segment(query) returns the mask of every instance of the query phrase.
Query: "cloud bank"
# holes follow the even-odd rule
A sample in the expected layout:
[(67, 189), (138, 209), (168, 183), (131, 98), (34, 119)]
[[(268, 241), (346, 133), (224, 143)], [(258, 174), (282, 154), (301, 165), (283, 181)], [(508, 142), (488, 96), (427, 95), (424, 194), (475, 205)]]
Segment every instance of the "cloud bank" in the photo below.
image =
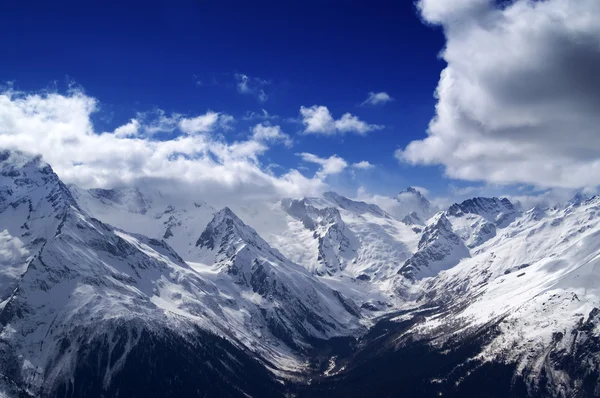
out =
[(579, 188), (600, 185), (600, 77), (600, 3), (596, 0), (553, 0), (539, 1), (519, 0), (501, 3), (490, 0), (420, 0), (417, 6), (426, 22), (443, 26), (447, 45), (441, 54), (447, 65), (441, 75), (436, 94), (438, 100), (435, 117), (430, 124), (427, 138), (412, 142), (405, 148), (396, 152), (397, 159), (412, 164), (444, 164), (447, 175), (454, 178), (504, 184), (523, 183), (544, 187)]
[[(261, 163), (260, 156), (269, 150), (269, 144), (291, 144), (291, 138), (278, 127), (267, 124), (256, 125), (246, 139), (228, 142), (221, 133), (228, 129), (233, 120), (230, 115), (209, 111), (203, 114), (190, 116), (178, 115), (167, 115), (161, 110), (140, 115), (112, 131), (106, 132), (96, 131), (90, 116), (100, 108), (98, 101), (81, 91), (72, 91), (67, 94), (51, 93), (23, 93), (8, 91), (0, 93), (0, 147), (42, 155), (65, 182), (87, 187), (111, 187), (134, 184), (144, 181), (163, 182), (177, 186), (187, 193), (200, 192), (204, 198), (213, 198), (216, 202), (235, 193), (247, 199), (254, 198), (313, 195), (326, 189), (323, 179), (327, 172), (309, 179), (294, 169), (275, 176), (268, 166)], [(157, 132), (168, 132), (166, 139), (155, 139)]]

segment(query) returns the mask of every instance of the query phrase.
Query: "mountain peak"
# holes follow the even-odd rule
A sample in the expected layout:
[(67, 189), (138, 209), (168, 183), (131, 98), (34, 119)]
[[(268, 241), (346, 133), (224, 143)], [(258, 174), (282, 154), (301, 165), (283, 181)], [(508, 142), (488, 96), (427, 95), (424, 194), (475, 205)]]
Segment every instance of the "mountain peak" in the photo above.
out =
[(228, 207), (225, 207), (214, 214), (213, 218), (209, 223), (196, 242), (195, 246), (201, 249), (212, 251), (219, 249), (220, 254), (226, 247), (230, 250), (236, 251), (238, 246), (245, 245), (250, 245), (261, 249), (266, 248), (271, 249), (267, 242), (262, 239), (254, 229), (247, 225)]
[(581, 191), (579, 191), (567, 202), (567, 206), (572, 206), (576, 207), (580, 205), (589, 199), (589, 197)]
[(419, 220), (426, 221), (439, 211), (437, 207), (431, 204), (427, 198), (420, 192), (420, 190), (414, 187), (409, 187), (399, 193), (395, 198), (398, 204), (395, 210), (394, 208), (393, 215), (397, 218), (401, 220), (412, 213), (416, 214)]
[(29, 203), (31, 212), (43, 201), (49, 203), (57, 218), (66, 209), (72, 206), (79, 209), (79, 207), (66, 186), (59, 178), (48, 164), (43, 161), (41, 156), (24, 153), (20, 151), (0, 150), (0, 207), (5, 203), (11, 203), (14, 208), (25, 202)]
[(516, 207), (506, 198), (488, 197), (476, 197), (471, 199), (468, 199), (460, 203), (453, 204), (448, 210), (448, 214), (450, 215), (459, 217), (464, 214), (478, 214), (483, 216), (490, 215), (496, 216), (501, 213), (513, 213), (516, 211)]
[(405, 193), (410, 193), (415, 194), (421, 196), (423, 196), (421, 192), (417, 189), (415, 187), (409, 186), (404, 190), (400, 192), (400, 194)]

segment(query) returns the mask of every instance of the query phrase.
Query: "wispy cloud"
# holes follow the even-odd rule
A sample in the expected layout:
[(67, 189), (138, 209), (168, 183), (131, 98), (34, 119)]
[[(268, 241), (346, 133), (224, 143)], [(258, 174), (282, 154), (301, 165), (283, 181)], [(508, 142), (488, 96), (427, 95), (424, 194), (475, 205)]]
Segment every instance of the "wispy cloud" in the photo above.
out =
[(242, 94), (251, 95), (255, 97), (259, 102), (263, 103), (268, 100), (268, 96), (264, 89), (268, 85), (272, 82), (257, 77), (253, 77), (243, 74), (235, 74), (234, 77), (236, 79), (238, 92)]
[(363, 101), (360, 105), (361, 106), (365, 106), (369, 105), (374, 106), (383, 105), (390, 102), (394, 101), (394, 97), (393, 99), (388, 93), (384, 92), (379, 92), (377, 93), (373, 92), (369, 92), (368, 95), (367, 99)]
[[(192, 117), (185, 117), (181, 114), (177, 113), (173, 113), (169, 116), (163, 109), (156, 109), (152, 111), (138, 113), (137, 118), (132, 120), (130, 123), (115, 130), (115, 133), (126, 136), (138, 135), (139, 132), (147, 136), (152, 136), (159, 133), (172, 133), (177, 130), (187, 134), (208, 133), (218, 129), (227, 130), (231, 128), (231, 124), (236, 120), (231, 115), (215, 112), (209, 110), (204, 114)], [(137, 134), (131, 134), (135, 126)]]
[(212, 132), (218, 127), (223, 130), (227, 130), (231, 128), (231, 124), (235, 121), (232, 116), (211, 111), (208, 111), (206, 114), (197, 116), (192, 118), (181, 118), (178, 123), (178, 126), (181, 131), (188, 134), (205, 133)]
[(265, 109), (261, 109), (261, 112), (247, 111), (245, 115), (243, 116), (243, 120), (251, 121), (256, 120), (263, 120), (267, 121), (272, 120), (279, 119), (279, 116), (269, 114)]

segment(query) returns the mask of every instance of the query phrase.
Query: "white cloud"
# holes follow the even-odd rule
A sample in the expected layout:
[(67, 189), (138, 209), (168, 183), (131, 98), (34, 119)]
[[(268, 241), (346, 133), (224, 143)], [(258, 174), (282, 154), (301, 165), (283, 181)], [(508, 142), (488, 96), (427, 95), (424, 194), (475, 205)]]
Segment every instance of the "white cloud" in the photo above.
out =
[(361, 103), (361, 106), (370, 105), (375, 106), (379, 105), (383, 105), (394, 100), (388, 93), (384, 92), (379, 92), (377, 93), (373, 92), (369, 92), (368, 95), (367, 99)]
[(180, 130), (188, 134), (205, 133), (214, 131), (217, 126), (223, 129), (229, 129), (231, 124), (234, 120), (232, 116), (210, 111), (205, 114), (192, 118), (183, 118), (179, 120), (178, 125)]
[(375, 167), (374, 165), (367, 161), (359, 161), (361, 162), (354, 163), (352, 166), (353, 168), (358, 169), (364, 169), (362, 170), (370, 169)]
[(437, 90), (436, 116), (430, 123), (427, 138), (410, 143), (405, 149), (395, 152), (398, 159), (415, 164), (443, 164), (449, 177), (503, 184), (519, 183), (533, 184), (539, 187), (560, 187), (567, 188), (592, 187), (600, 184), (600, 111), (600, 80), (597, 75), (600, 67), (600, 4), (597, 0), (552, 0), (540, 1), (518, 0), (501, 4), (491, 0), (421, 0), (418, 4), (423, 16), (429, 22), (443, 25), (447, 45), (441, 56), (448, 64), (441, 76)]
[(493, 4), (493, 0), (454, 0), (450, 1), (440, 0), (422, 0), (418, 2), (418, 7), (424, 19), (431, 23), (451, 23), (458, 24), (463, 20), (485, 12), (490, 9), (491, 5)]
[(113, 133), (114, 134), (118, 137), (132, 137), (137, 136), (140, 128), (140, 124), (138, 120), (132, 118), (130, 122), (115, 129)]
[(402, 217), (406, 214), (406, 206), (400, 202), (395, 198), (389, 197), (389, 196), (373, 194), (369, 192), (363, 187), (359, 187), (356, 196), (355, 200), (363, 201), (377, 205), (390, 214)]
[(304, 132), (307, 134), (315, 134), (332, 135), (350, 133), (355, 133), (360, 135), (364, 135), (371, 131), (382, 129), (383, 126), (368, 124), (362, 121), (357, 117), (349, 113), (345, 113), (339, 120), (334, 119), (326, 106), (319, 106), (315, 105), (310, 107), (301, 107), (300, 112), (305, 129)]
[(234, 77), (236, 79), (238, 92), (242, 94), (246, 94), (255, 96), (259, 102), (263, 103), (268, 100), (268, 96), (264, 90), (264, 86), (269, 85), (270, 81), (262, 79), (257, 77), (253, 77), (243, 74), (235, 74)]
[(138, 113), (137, 120), (140, 120), (143, 125), (143, 130), (146, 135), (154, 135), (160, 133), (171, 133), (177, 129), (179, 119), (181, 119), (181, 115), (177, 114), (172, 114), (171, 116), (167, 116), (166, 112), (161, 109), (157, 109), (150, 112)]
[(247, 111), (245, 115), (243, 116), (243, 120), (253, 121), (254, 120), (265, 120), (265, 121), (278, 119), (280, 117), (278, 116), (269, 114), (265, 109), (261, 109), (261, 112)]
[(23, 242), (17, 237), (13, 237), (6, 229), (0, 232), (0, 265), (7, 266), (13, 266), (24, 256), (28, 254), (28, 252), (24, 247)]
[(309, 153), (302, 153), (298, 155), (301, 156), (302, 160), (306, 162), (318, 164), (322, 167), (317, 171), (316, 176), (320, 178), (323, 178), (329, 175), (338, 174), (345, 170), (348, 165), (346, 161), (342, 158), (336, 155), (333, 155), (328, 158), (321, 158), (313, 154)]
[(284, 133), (280, 126), (273, 126), (269, 124), (262, 123), (257, 125), (253, 127), (252, 132), (252, 138), (257, 141), (262, 142), (279, 142), (283, 143), (286, 147), (291, 147), (293, 143), (292, 140), (288, 134)]
[[(271, 198), (275, 197), (313, 195), (327, 188), (320, 177), (306, 178), (296, 170), (290, 170), (280, 175), (273, 174), (261, 164), (259, 157), (269, 149), (266, 143), (253, 139), (228, 143), (219, 135), (205, 134), (173, 135), (164, 140), (141, 134), (133, 136), (131, 122), (111, 132), (101, 133), (95, 131), (90, 117), (99, 107), (98, 101), (82, 92), (72, 92), (66, 95), (56, 93), (32, 94), (5, 92), (0, 94), (0, 148), (16, 149), (29, 153), (41, 154), (66, 183), (74, 183), (84, 187), (110, 187), (137, 183), (141, 181), (174, 185), (173, 190), (188, 194), (195, 189), (206, 199), (215, 198), (215, 203), (226, 197), (238, 197), (246, 199), (252, 197)], [(206, 130), (211, 123), (190, 123), (188, 131), (198, 131), (199, 126)], [(159, 112), (159, 117), (176, 121), (174, 130), (183, 119), (177, 115), (168, 116)], [(138, 118), (140, 132), (146, 129), (144, 123), (149, 121), (147, 116), (144, 122)]]
[(424, 196), (428, 196), (430, 193), (430, 191), (426, 188), (418, 186), (412, 185), (414, 186), (410, 186), (413, 188), (417, 191), (422, 195)]

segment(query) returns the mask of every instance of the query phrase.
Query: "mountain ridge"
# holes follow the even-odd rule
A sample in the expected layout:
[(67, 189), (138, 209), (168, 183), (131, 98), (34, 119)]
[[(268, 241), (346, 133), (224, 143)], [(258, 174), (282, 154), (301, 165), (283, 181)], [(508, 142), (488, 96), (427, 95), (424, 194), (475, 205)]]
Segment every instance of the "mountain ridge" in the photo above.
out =
[[(565, 206), (522, 210), (506, 199), (479, 197), (465, 200), (413, 225), (376, 206), (329, 192), (322, 196), (253, 205), (235, 211), (227, 206), (218, 211), (198, 198), (172, 203), (169, 194), (126, 188), (91, 192), (66, 186), (39, 157), (0, 150), (0, 271), (0, 391), (8, 396), (87, 396), (116, 395), (118, 391), (170, 394), (199, 391), (225, 396), (354, 396), (370, 393), (433, 396), (466, 396), (494, 386), (506, 396), (593, 396), (599, 391), (600, 341), (600, 198), (577, 195)], [(175, 370), (143, 360), (154, 357), (167, 361)], [(148, 370), (148, 377), (135, 376), (136, 366)], [(210, 388), (201, 381), (220, 380)], [(113, 227), (103, 216), (120, 223)], [(409, 366), (419, 358), (421, 366)]]

